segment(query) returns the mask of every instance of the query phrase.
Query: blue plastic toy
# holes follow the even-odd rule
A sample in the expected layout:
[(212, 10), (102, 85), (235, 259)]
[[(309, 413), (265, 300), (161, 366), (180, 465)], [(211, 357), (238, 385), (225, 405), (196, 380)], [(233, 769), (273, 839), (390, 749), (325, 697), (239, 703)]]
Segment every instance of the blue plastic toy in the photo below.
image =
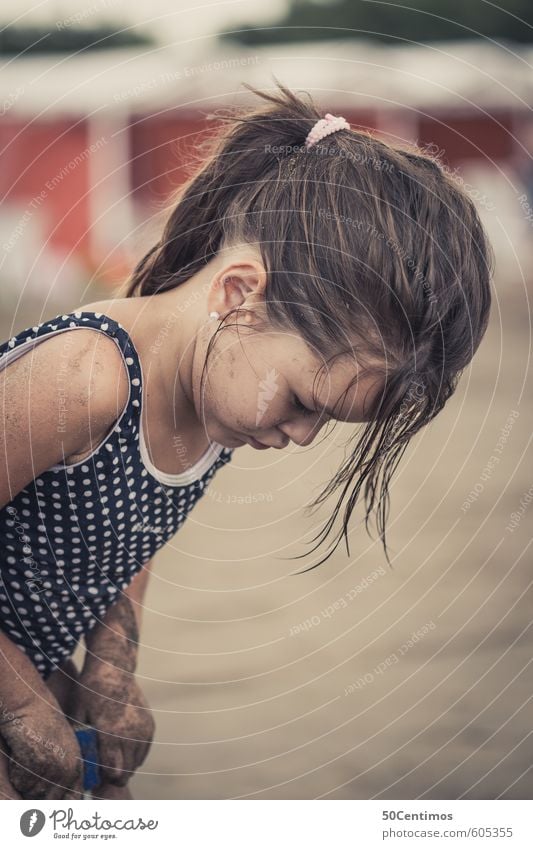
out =
[(97, 730), (91, 726), (84, 726), (75, 724), (73, 729), (78, 740), (84, 764), (83, 786), (84, 790), (90, 791), (100, 784), (100, 780), (99, 757), (97, 739)]

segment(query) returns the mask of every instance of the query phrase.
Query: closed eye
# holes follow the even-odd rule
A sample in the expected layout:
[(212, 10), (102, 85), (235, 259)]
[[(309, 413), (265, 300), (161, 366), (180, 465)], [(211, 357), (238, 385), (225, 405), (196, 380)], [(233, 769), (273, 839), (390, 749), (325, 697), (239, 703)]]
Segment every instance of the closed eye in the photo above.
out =
[(295, 407), (299, 410), (305, 415), (313, 415), (314, 411), (310, 410), (300, 401), (296, 395), (293, 395), (293, 402)]

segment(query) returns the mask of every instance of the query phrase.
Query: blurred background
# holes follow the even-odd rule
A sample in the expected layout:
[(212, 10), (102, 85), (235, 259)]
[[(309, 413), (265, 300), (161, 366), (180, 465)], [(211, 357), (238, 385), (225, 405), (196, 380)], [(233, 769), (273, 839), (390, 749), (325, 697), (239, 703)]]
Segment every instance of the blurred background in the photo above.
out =
[(393, 569), (387, 566), (381, 545), (353, 520), (349, 556), (342, 545), (324, 565), (302, 575), (295, 574), (318, 560), (325, 549), (297, 560), (329, 515), (330, 502), (310, 517), (303, 510), (339, 466), (351, 426), (338, 424), (330, 442), (266, 454), (244, 446), (220, 473), (173, 541), (159, 552), (147, 595), (138, 673), (157, 721), (156, 741), (131, 785), (135, 798), (391, 798), (531, 798), (533, 753), (531, 719), (531, 529), (533, 490), (531, 455), (531, 283), (533, 216), (533, 10), (526, 0), (499, 3), (415, 0), (409, 5), (369, 0), (217, 2), (191, 9), (184, 1), (48, 0), (34, 8), (27, 0), (4, 0), (0, 14), (0, 332), (4, 340), (25, 328), (100, 298), (113, 298), (132, 267), (159, 236), (165, 199), (186, 178), (197, 143), (216, 127), (217, 109), (255, 102), (242, 83), (270, 89), (274, 76), (295, 90), (310, 92), (323, 112), (330, 111), (391, 141), (413, 141), (436, 152), (476, 202), (496, 253), (492, 320), (482, 345), (443, 413), (411, 443), (393, 482), (388, 537)]

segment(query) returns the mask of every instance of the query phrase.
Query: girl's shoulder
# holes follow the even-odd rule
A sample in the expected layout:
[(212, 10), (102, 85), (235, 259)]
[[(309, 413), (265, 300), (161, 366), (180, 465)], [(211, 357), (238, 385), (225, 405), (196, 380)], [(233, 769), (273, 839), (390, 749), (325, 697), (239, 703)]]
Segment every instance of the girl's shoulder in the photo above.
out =
[[(40, 376), (39, 386), (41, 399), (52, 392), (74, 395), (82, 389), (87, 401), (91, 399), (94, 412), (101, 411), (106, 417), (111, 397), (118, 402), (128, 399), (128, 375), (122, 354), (112, 336), (94, 330), (105, 328), (105, 324), (94, 321), (86, 325), (70, 320), (81, 313), (71, 313), (22, 331), (0, 345), (0, 371), (5, 386), (21, 380), (36, 382)], [(55, 380), (46, 380), (47, 375)]]
[[(0, 438), (0, 457), (9, 458), (9, 469), (0, 468), (0, 503), (11, 500), (30, 480), (67, 456), (75, 456), (84, 450), (89, 440), (94, 440), (96, 434), (108, 431), (129, 401), (129, 382), (122, 355), (115, 342), (104, 333), (95, 333), (93, 329), (71, 322), (70, 314), (23, 331), (0, 345), (0, 400), (6, 412), (6, 423)], [(67, 332), (75, 325), (75, 332)]]

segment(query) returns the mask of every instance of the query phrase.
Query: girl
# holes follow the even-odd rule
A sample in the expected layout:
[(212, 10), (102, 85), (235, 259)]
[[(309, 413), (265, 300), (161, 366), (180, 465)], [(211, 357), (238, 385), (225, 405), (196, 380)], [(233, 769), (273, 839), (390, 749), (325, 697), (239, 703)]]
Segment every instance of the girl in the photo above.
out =
[[(375, 507), (385, 556), (389, 480), (412, 436), (440, 412), (479, 345), (489, 321), (492, 254), (473, 202), (435, 158), (414, 147), (391, 146), (328, 112), (323, 120), (313, 104), (279, 84), (274, 95), (251, 90), (266, 102), (253, 110), (222, 116), (227, 128), (208, 142), (208, 155), (177, 194), (160, 239), (135, 268), (122, 299), (91, 304), (20, 332), (0, 347), (0, 372), (5, 418), (1, 436), (0, 533), (2, 541), (0, 599), (0, 698), (12, 719), (0, 719), (2, 793), (8, 797), (80, 797), (80, 758), (67, 716), (98, 728), (102, 769), (101, 797), (128, 792), (125, 783), (147, 754), (154, 722), (134, 678), (140, 613), (151, 557), (180, 527), (218, 469), (245, 443), (258, 450), (310, 445), (328, 421), (366, 423), (340, 469), (313, 504), (317, 505), (340, 486), (340, 495), (321, 538), (329, 533), (346, 495), (342, 530), (348, 551), (348, 521), (364, 485), (365, 527)], [(17, 719), (60, 744), (63, 756), (30, 741)], [(83, 636), (87, 651), (80, 677), (68, 659)]]

